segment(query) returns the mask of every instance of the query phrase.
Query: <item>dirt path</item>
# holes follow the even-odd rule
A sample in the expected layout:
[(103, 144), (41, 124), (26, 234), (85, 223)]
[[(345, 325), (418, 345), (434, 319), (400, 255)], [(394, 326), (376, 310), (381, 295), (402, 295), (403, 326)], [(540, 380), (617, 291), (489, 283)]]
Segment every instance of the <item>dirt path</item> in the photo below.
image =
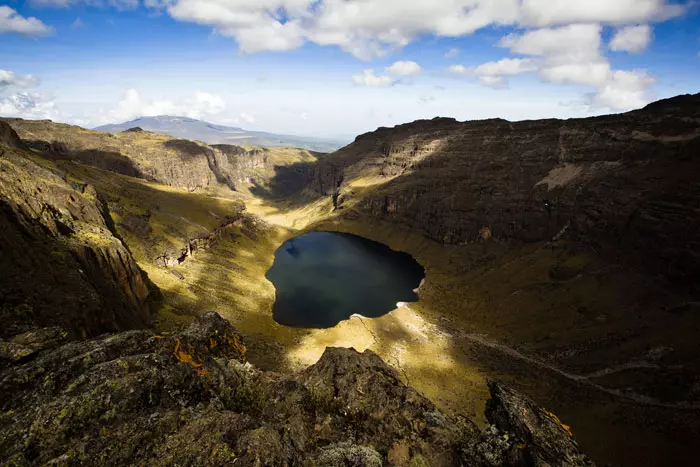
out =
[(584, 376), (569, 373), (555, 366), (530, 356), (525, 355), (510, 347), (488, 340), (483, 335), (463, 333), (459, 335), (459, 339), (465, 339), (471, 342), (496, 351), (513, 358), (552, 372), (577, 383), (586, 385), (613, 396), (631, 401), (640, 404), (666, 408), (686, 410), (700, 410), (700, 404), (687, 402), (669, 403), (659, 401), (650, 397), (631, 392), (624, 392), (619, 390), (608, 388), (591, 381), (592, 378), (598, 377), (629, 369), (642, 368), (660, 368), (656, 365), (642, 362), (626, 364), (611, 368), (606, 368)]

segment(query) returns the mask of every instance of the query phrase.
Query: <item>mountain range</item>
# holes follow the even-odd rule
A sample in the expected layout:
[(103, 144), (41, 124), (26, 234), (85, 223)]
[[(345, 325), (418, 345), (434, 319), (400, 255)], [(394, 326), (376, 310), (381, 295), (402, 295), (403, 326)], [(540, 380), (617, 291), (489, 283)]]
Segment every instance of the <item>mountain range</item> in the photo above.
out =
[(164, 116), (143, 117), (122, 123), (99, 126), (94, 130), (111, 133), (117, 133), (137, 127), (147, 131), (163, 133), (176, 138), (202, 141), (209, 144), (230, 144), (248, 146), (256, 146), (273, 148), (282, 147), (293, 147), (321, 152), (331, 152), (340, 148), (349, 142), (338, 140), (271, 133), (258, 131), (250, 131), (242, 128), (219, 125), (204, 121), (185, 117), (162, 115)]

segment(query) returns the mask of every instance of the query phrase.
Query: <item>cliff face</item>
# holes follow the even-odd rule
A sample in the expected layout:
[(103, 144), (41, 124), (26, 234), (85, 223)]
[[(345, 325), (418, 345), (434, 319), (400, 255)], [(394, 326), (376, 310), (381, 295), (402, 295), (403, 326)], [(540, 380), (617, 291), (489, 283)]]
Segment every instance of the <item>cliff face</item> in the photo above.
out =
[(148, 299), (151, 294), (147, 279), (136, 264), (126, 246), (112, 233), (110, 216), (105, 205), (91, 186), (72, 182), (33, 162), (28, 153), (17, 147), (16, 134), (4, 123), (0, 121), (0, 129), (10, 136), (0, 142), (0, 236), (3, 240), (0, 246), (0, 304), (3, 324), (0, 338), (37, 328), (59, 325), (75, 337), (87, 337), (110, 331), (143, 327), (150, 321)]
[(7, 395), (0, 402), (0, 462), (11, 464), (76, 464), (107, 465), (141, 463), (152, 465), (219, 465), (266, 466), (295, 465), (343, 466), (446, 466), (461, 465), (484, 466), (559, 465), (592, 466), (560, 421), (527, 399), (494, 382), (491, 387), (493, 397), (487, 412), (496, 424), (483, 434), (467, 420), (440, 412), (431, 402), (401, 382), (395, 371), (369, 350), (361, 354), (352, 349), (329, 348), (316, 364), (297, 374), (284, 375), (260, 371), (246, 363), (246, 349), (236, 331), (216, 313), (206, 313), (182, 333), (160, 337), (149, 331), (132, 331), (69, 344), (46, 343), (47, 350), (0, 373), (0, 394)]
[(40, 151), (47, 157), (57, 160), (67, 160), (77, 162), (124, 175), (155, 181), (165, 185), (186, 189), (190, 191), (222, 184), (235, 191), (242, 185), (264, 186), (274, 174), (276, 166), (305, 161), (315, 161), (318, 155), (308, 150), (287, 148), (264, 149), (260, 148), (245, 148), (225, 144), (208, 146), (204, 143), (172, 138), (166, 135), (142, 131), (127, 131), (114, 135), (46, 121), (32, 121), (17, 119), (1, 119), (15, 129), (26, 145)]
[[(636, 258), (654, 269), (680, 277), (700, 273), (696, 231), (700, 225), (697, 209), (700, 172), (700, 95), (677, 97), (628, 114), (583, 119), (512, 122), (497, 120), (460, 123), (450, 119), (421, 121), (368, 133), (318, 164), (313, 187), (321, 195), (333, 196), (337, 207), (354, 207), (364, 213), (421, 231), (425, 236), (445, 244), (467, 244), (486, 238), (532, 242), (550, 240), (565, 229), (576, 238), (592, 242), (611, 241), (634, 254)], [(642, 258), (650, 248), (656, 253), (653, 262)]]

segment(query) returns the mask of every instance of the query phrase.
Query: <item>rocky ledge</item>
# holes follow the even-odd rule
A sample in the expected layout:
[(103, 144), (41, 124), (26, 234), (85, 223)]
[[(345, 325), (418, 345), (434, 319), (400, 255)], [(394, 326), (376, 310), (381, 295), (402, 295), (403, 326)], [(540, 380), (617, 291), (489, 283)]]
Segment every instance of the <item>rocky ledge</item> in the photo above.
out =
[(213, 311), (202, 316), (181, 334), (157, 335), (147, 330), (134, 330), (65, 344), (57, 330), (38, 330), (30, 340), (35, 349), (0, 372), (0, 462), (4, 465), (237, 465), (409, 466), (472, 465), (593, 465), (579, 451), (567, 427), (553, 415), (497, 382), (490, 383), (492, 397), (486, 412), (493, 425), (483, 432), (463, 417), (442, 413), (428, 400), (401, 382), (395, 371), (370, 350), (360, 353), (352, 349), (329, 348), (316, 364), (299, 373), (286, 375), (260, 371), (246, 363), (246, 348), (233, 326)]

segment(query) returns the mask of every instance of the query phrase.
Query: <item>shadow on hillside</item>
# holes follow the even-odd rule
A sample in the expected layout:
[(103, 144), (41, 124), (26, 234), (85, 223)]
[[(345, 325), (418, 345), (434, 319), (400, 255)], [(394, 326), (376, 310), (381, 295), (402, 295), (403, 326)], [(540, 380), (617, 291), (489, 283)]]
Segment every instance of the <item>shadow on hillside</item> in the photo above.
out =
[(55, 142), (51, 143), (44, 141), (36, 141), (25, 140), (24, 142), (31, 148), (40, 151), (46, 159), (57, 161), (72, 161), (100, 169), (136, 178), (149, 179), (134, 163), (131, 159), (116, 151), (107, 151), (96, 149), (92, 149), (75, 151), (67, 148), (64, 144)]
[(185, 162), (195, 158), (206, 154), (206, 152), (202, 146), (192, 141), (184, 139), (173, 139), (163, 142), (162, 145), (166, 148), (175, 151), (180, 156), (181, 160)]
[(280, 201), (286, 198), (292, 197), (307, 187), (313, 182), (315, 169), (319, 161), (312, 162), (298, 162), (290, 165), (274, 167), (275, 175), (271, 178), (268, 186), (264, 186), (256, 182), (250, 190), (252, 194), (265, 200), (270, 201)]

